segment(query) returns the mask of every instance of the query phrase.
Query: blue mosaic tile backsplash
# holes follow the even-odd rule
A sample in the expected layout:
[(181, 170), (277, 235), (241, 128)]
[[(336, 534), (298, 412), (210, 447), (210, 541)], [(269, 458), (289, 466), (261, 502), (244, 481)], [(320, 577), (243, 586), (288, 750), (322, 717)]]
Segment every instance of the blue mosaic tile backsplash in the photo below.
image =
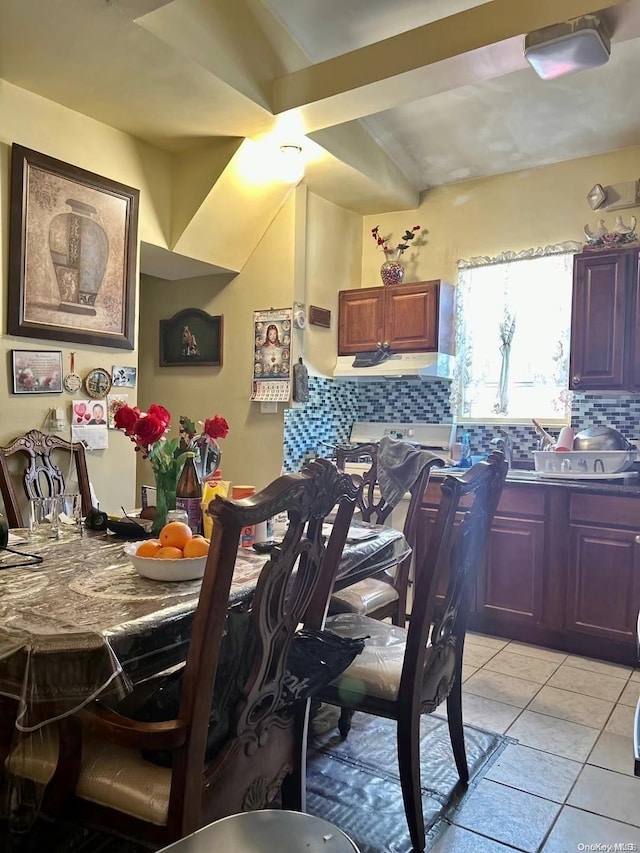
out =
[(344, 383), (325, 378), (310, 376), (309, 381), (309, 402), (299, 407), (287, 409), (284, 415), (284, 471), (289, 472), (297, 471), (309, 460), (318, 456), (331, 456), (330, 447), (348, 441), (352, 423), (359, 419), (358, 397), (353, 388), (354, 383)]
[[(310, 402), (302, 407), (286, 410), (284, 421), (284, 466), (286, 471), (296, 471), (308, 460), (319, 455), (330, 455), (330, 447), (348, 440), (353, 421), (449, 422), (452, 418), (449, 402), (450, 383), (443, 381), (404, 380), (381, 382), (337, 382), (329, 378), (309, 377)], [(573, 398), (571, 424), (577, 431), (592, 424), (615, 427), (632, 441), (640, 438), (640, 397), (632, 396), (607, 397), (575, 394)], [(525, 425), (510, 425), (505, 422), (514, 442), (514, 458), (530, 458), (531, 451), (537, 449), (538, 438), (534, 429)], [(473, 454), (486, 453), (497, 429), (495, 425), (463, 425), (458, 428), (458, 435), (468, 431)]]

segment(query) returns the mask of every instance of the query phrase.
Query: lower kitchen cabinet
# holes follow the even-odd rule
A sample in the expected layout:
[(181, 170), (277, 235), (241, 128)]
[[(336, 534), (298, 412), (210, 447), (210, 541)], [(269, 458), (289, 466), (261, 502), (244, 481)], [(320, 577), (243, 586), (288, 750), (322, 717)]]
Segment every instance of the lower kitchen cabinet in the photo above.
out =
[(640, 598), (640, 538), (633, 532), (619, 529), (590, 527), (572, 524), (570, 531), (570, 559), (568, 569), (566, 628), (569, 630), (634, 644), (638, 606)]
[(488, 543), (485, 563), (478, 576), (476, 598), (476, 611), (489, 617), (526, 623), (541, 624), (543, 615), (544, 538), (545, 530), (544, 520), (495, 516)]
[[(469, 617), (469, 629), (575, 653), (632, 665), (637, 664), (636, 627), (640, 605), (640, 489), (628, 496), (592, 493), (571, 488), (568, 484), (511, 483), (506, 481), (491, 531), (485, 560), (479, 571)], [(439, 483), (434, 478), (425, 494), (422, 511), (421, 535), (425, 543), (436, 514), (440, 490)], [(442, 578), (438, 598), (441, 603), (446, 590), (446, 578)]]
[(638, 537), (640, 501), (633, 498), (614, 496), (606, 497), (581, 493), (572, 495), (569, 508), (570, 540), (567, 591), (566, 626), (568, 630), (634, 645), (637, 615), (640, 604), (640, 535)]

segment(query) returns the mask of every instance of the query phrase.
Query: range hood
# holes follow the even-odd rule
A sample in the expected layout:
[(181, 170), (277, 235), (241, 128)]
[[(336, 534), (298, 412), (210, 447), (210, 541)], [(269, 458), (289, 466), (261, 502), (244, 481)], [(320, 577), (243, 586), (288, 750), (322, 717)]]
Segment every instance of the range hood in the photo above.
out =
[(415, 377), (426, 380), (435, 379), (444, 379), (448, 380), (452, 379), (455, 362), (455, 356), (442, 353), (433, 353), (420, 352), (416, 353), (395, 353), (383, 361), (372, 366), (354, 366), (355, 355), (338, 356), (333, 376), (337, 379), (383, 380), (398, 379), (406, 377)]

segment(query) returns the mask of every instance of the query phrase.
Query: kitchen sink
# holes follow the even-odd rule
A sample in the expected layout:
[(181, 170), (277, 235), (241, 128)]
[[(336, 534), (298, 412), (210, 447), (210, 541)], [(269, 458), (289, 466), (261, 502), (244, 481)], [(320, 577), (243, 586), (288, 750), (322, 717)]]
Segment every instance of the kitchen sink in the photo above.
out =
[(524, 480), (535, 481), (539, 480), (539, 477), (535, 471), (530, 470), (516, 469), (512, 468), (508, 470), (507, 477), (510, 480), (516, 479), (519, 480)]

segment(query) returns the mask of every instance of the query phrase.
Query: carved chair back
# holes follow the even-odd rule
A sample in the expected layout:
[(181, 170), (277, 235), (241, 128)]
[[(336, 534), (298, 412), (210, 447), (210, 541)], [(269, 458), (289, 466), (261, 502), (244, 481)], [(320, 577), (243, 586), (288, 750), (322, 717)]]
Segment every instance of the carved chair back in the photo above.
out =
[[(238, 502), (216, 497), (208, 507), (214, 519), (212, 540), (194, 620), (181, 689), (178, 718), (160, 723), (141, 723), (98, 707), (83, 716), (85, 727), (110, 742), (139, 749), (169, 750), (173, 758), (167, 824), (160, 827), (118, 813), (119, 826), (130, 834), (164, 842), (180, 838), (221, 817), (266, 805), (282, 787), (282, 806), (304, 811), (307, 702), (286, 703), (283, 699), (287, 657), (292, 638), (300, 623), (313, 630), (323, 627), (330, 594), (353, 513), (357, 491), (352, 479), (325, 459), (315, 459), (300, 472), (282, 476), (257, 495)], [(224, 637), (230, 624), (229, 593), (236, 563), (241, 530), (285, 511), (290, 520), (283, 541), (273, 549), (260, 574), (253, 598), (246, 602), (248, 629), (231, 669), (238, 691), (228, 710), (228, 730), (210, 758), (206, 758), (214, 691), (226, 687), (216, 680)], [(337, 503), (338, 510), (331, 534), (326, 542), (321, 532), (324, 519)], [(102, 822), (114, 820), (114, 813), (83, 804), (92, 819)]]
[(39, 430), (33, 429), (16, 438), (8, 445), (0, 448), (0, 488), (8, 521), (10, 527), (24, 527), (19, 498), (15, 488), (8, 460), (14, 455), (20, 453), (27, 457), (27, 462), (22, 478), (26, 498), (47, 497), (63, 494), (65, 490), (65, 477), (59, 466), (53, 462), (52, 453), (60, 450), (70, 454), (70, 467), (73, 462), (77, 473), (78, 486), (82, 501), (82, 510), (84, 515), (91, 509), (91, 495), (84, 446), (79, 443), (71, 443), (59, 437), (43, 433)]
[(378, 465), (378, 443), (363, 443), (355, 446), (345, 447), (340, 446), (336, 448), (336, 466), (340, 471), (344, 471), (346, 462), (360, 461), (363, 457), (371, 459), (371, 467), (361, 476), (362, 482), (358, 491), (357, 504), (361, 512), (362, 521), (378, 524), (383, 524), (390, 514), (393, 508), (380, 496), (376, 498), (375, 489), (377, 485)]
[[(417, 572), (416, 588), (398, 697), (400, 702), (410, 702), (412, 696), (419, 695), (423, 712), (433, 711), (448, 694), (461, 664), (469, 605), (469, 596), (485, 553), (488, 538), (507, 470), (507, 464), (502, 453), (494, 450), (486, 462), (480, 462), (461, 477), (444, 477), (441, 500), (422, 563)], [(436, 597), (442, 577), (448, 574), (448, 583), (444, 603), (438, 607)], [(456, 516), (464, 511), (461, 523), (457, 523)]]
[[(208, 509), (214, 517), (213, 536), (187, 657), (179, 714), (186, 727), (186, 740), (175, 756), (169, 807), (169, 824), (179, 836), (219, 817), (266, 805), (274, 796), (285, 779), (294, 808), (304, 809), (304, 761), (307, 703), (284, 705), (282, 699), (287, 656), (294, 632), (302, 621), (309, 628), (321, 628), (353, 512), (357, 491), (350, 476), (339, 472), (327, 459), (316, 459), (299, 473), (282, 476), (258, 495), (236, 502), (216, 497)], [(209, 764), (204, 760), (212, 694), (241, 529), (286, 511), (290, 520), (282, 543), (275, 547), (261, 572), (251, 606), (249, 623), (252, 666), (241, 691), (241, 699), (233, 710), (229, 736)], [(326, 543), (322, 535), (323, 520), (338, 503), (339, 508), (330, 538)]]

